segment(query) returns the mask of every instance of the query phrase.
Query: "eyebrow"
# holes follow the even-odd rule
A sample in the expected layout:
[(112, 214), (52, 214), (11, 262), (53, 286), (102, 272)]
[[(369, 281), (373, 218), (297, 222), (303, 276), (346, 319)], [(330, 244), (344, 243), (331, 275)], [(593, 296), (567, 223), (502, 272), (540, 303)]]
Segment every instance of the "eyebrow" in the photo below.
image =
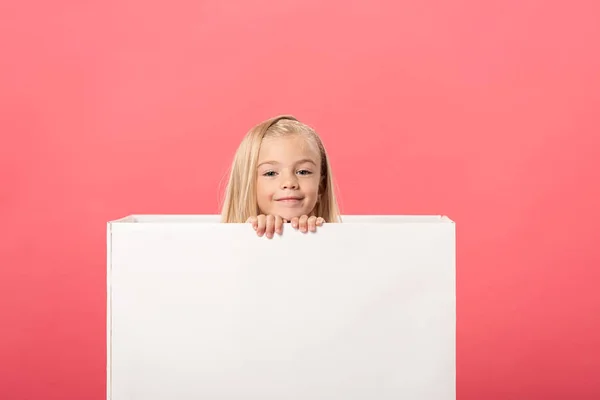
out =
[[(296, 164), (310, 163), (316, 166), (317, 166), (315, 162), (313, 160), (309, 159), (302, 159), (298, 161), (297, 160)], [(266, 164), (271, 164), (275, 165), (280, 163), (279, 162), (273, 161), (266, 161), (261, 163), (257, 166), (259, 167)]]

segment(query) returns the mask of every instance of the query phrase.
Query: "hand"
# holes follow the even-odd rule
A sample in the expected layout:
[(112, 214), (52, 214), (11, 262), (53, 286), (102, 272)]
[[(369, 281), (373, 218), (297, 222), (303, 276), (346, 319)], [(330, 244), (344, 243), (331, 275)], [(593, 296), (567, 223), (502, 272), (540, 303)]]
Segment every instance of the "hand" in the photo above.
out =
[(269, 215), (262, 215), (262, 214), (255, 217), (248, 218), (247, 222), (252, 224), (253, 229), (254, 229), (259, 237), (262, 237), (265, 233), (268, 239), (273, 238), (275, 232), (281, 236), (283, 228), (282, 226), (284, 222), (287, 222), (279, 216)]
[(299, 217), (294, 217), (291, 221), (292, 225), (294, 229), (300, 229), (301, 232), (305, 233), (309, 231), (316, 232), (317, 226), (322, 226), (326, 221), (321, 217), (317, 217), (313, 216), (309, 217), (306, 215)]

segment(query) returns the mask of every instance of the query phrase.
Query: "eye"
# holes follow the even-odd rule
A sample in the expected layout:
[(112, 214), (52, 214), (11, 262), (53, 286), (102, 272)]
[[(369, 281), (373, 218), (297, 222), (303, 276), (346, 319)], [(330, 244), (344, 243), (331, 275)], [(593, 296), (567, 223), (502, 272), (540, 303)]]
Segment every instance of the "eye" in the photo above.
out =
[(276, 176), (274, 175), (277, 174), (273, 171), (268, 171), (264, 173), (261, 175), (268, 177)]
[(305, 169), (297, 171), (298, 174), (303, 175), (308, 175), (312, 174), (312, 172), (308, 170)]

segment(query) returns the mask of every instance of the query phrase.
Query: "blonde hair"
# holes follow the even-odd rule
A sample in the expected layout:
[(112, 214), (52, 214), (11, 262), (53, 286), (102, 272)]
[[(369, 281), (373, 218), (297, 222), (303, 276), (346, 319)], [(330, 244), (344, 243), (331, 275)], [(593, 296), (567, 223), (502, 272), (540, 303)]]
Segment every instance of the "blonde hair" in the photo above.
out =
[(315, 207), (316, 216), (324, 218), (326, 222), (341, 222), (339, 210), (335, 194), (332, 172), (327, 153), (319, 136), (312, 128), (302, 123), (290, 115), (282, 115), (267, 120), (255, 126), (245, 135), (236, 152), (230, 171), (221, 213), (221, 221), (227, 223), (245, 223), (249, 217), (258, 215), (259, 211), (256, 196), (256, 184), (259, 151), (264, 138), (269, 137), (296, 134), (304, 134), (317, 145), (321, 158), (321, 182), (319, 188), (319, 197)]

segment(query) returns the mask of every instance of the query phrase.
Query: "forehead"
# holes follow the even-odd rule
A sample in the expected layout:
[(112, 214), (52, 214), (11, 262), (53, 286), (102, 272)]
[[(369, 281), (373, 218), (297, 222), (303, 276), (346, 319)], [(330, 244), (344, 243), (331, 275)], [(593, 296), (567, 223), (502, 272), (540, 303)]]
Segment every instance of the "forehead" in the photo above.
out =
[(269, 137), (264, 138), (261, 144), (259, 154), (259, 162), (266, 160), (285, 162), (293, 162), (300, 159), (313, 159), (317, 165), (320, 161), (320, 153), (317, 145), (314, 140), (304, 135), (294, 134), (292, 135)]

